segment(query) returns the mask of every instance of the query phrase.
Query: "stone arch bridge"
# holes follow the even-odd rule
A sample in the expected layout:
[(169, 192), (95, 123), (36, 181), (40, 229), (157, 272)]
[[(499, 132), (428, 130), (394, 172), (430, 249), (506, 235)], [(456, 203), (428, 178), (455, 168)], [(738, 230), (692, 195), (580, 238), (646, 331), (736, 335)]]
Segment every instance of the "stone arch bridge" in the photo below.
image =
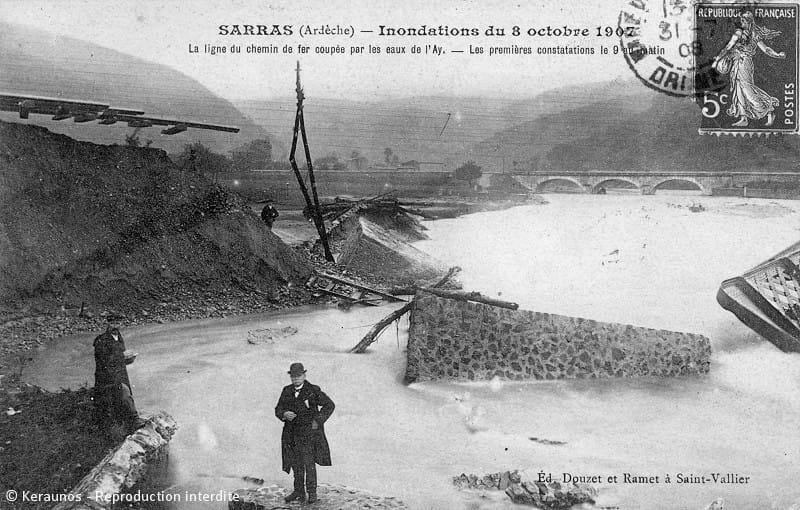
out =
[(800, 183), (800, 174), (792, 172), (670, 172), (656, 171), (652, 172), (616, 171), (564, 171), (560, 172), (532, 172), (524, 174), (514, 174), (513, 178), (532, 191), (542, 191), (549, 184), (558, 183), (568, 186), (573, 185), (577, 191), (588, 193), (596, 193), (603, 187), (616, 187), (611, 185), (622, 181), (641, 191), (642, 194), (654, 194), (657, 190), (665, 187), (669, 183), (681, 183), (687, 188), (695, 188), (705, 195), (712, 195), (712, 188), (729, 188), (742, 187), (753, 181), (765, 181), (796, 184)]

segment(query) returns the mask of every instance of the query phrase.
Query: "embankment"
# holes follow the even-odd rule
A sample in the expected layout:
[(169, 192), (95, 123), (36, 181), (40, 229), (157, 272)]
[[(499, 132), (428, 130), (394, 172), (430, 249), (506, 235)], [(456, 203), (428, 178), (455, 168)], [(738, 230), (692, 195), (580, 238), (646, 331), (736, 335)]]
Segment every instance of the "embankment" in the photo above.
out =
[(40, 127), (0, 122), (0, 373), (22, 369), (24, 363), (17, 353), (67, 334), (104, 329), (106, 320), (117, 320), (121, 326), (271, 310), (309, 302), (312, 298), (302, 285), (311, 270), (305, 257), (288, 247), (261, 222), (240, 197), (197, 173), (179, 170), (161, 149), (82, 143)]
[(237, 195), (215, 185), (200, 174), (180, 171), (161, 150), (79, 142), (39, 127), (0, 122), (0, 304), (14, 309), (30, 301), (42, 300), (68, 307), (106, 305), (122, 309), (171, 296), (175, 286), (204, 288), (237, 286), (258, 289), (269, 296), (276, 293), (281, 286), (304, 277), (310, 272), (307, 264), (266, 228)]

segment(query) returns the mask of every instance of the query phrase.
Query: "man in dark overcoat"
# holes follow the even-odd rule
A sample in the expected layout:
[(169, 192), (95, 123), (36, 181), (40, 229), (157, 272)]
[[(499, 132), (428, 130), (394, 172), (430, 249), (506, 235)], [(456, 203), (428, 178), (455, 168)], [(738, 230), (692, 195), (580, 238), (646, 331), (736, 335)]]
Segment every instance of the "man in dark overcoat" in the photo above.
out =
[(273, 206), (271, 201), (267, 201), (269, 202), (262, 208), (261, 215), (262, 220), (266, 224), (269, 229), (271, 229), (275, 220), (279, 215), (277, 209)]
[(93, 343), (96, 369), (95, 374), (94, 401), (95, 420), (100, 425), (106, 427), (114, 423), (121, 424), (130, 432), (139, 423), (138, 415), (132, 395), (131, 387), (126, 366), (134, 361), (136, 355), (126, 352), (125, 343), (118, 329), (110, 324), (105, 332), (95, 338)]
[(281, 441), (282, 445), (282, 466), (284, 471), (288, 473), (292, 470), (294, 475), (294, 491), (284, 499), (288, 502), (296, 500), (303, 501), (307, 491), (309, 504), (317, 500), (316, 492), (317, 488), (316, 463), (322, 466), (331, 466), (331, 460), (329, 447), (324, 430), (324, 424), (334, 411), (335, 404), (320, 388), (306, 380), (306, 371), (301, 363), (292, 363), (288, 373), (293, 383), (284, 387), (275, 409), (276, 417), (284, 422)]

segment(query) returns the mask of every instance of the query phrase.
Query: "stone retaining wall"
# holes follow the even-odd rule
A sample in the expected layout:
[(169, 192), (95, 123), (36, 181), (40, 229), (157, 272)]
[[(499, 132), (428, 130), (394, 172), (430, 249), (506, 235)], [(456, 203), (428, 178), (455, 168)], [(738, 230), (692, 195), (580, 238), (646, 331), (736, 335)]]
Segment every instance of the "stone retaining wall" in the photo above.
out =
[(106, 455), (79, 483), (71, 492), (71, 501), (59, 503), (53, 510), (95, 510), (112, 509), (112, 497), (131, 488), (142, 479), (152, 465), (162, 461), (168, 453), (168, 443), (177, 428), (177, 424), (172, 417), (163, 411), (145, 419), (145, 424), (127, 437), (121, 444)]
[(691, 375), (708, 373), (711, 353), (709, 340), (701, 335), (653, 329), (524, 310), (512, 310), (476, 303), (456, 301), (421, 292), (416, 297), (410, 320), (406, 382), (437, 380), (441, 379), (486, 380), (497, 376), (507, 380)]

